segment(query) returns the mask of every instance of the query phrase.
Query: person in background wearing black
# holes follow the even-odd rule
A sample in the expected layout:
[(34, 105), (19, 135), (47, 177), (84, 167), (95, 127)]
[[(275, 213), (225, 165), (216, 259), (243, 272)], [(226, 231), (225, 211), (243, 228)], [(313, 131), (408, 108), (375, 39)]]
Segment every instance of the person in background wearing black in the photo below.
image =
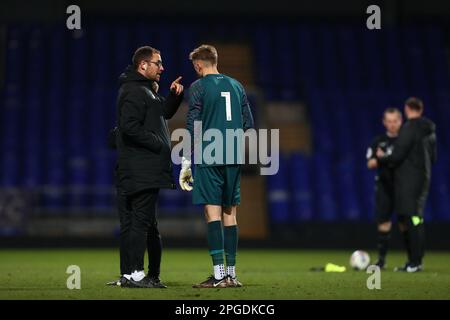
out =
[(423, 103), (419, 98), (411, 97), (406, 100), (404, 110), (406, 117), (408, 121), (403, 125), (393, 146), (392, 152), (385, 152), (379, 147), (376, 154), (378, 165), (384, 165), (394, 169), (394, 179), (395, 211), (399, 216), (399, 223), (406, 245), (408, 256), (408, 260), (404, 266), (395, 268), (394, 271), (417, 272), (423, 270), (422, 261), (424, 254), (424, 210), (431, 180), (431, 168), (436, 159), (436, 126), (432, 121), (422, 116), (424, 108)]
[(385, 266), (392, 223), (392, 216), (394, 209), (394, 170), (388, 166), (377, 164), (376, 154), (378, 147), (388, 154), (392, 153), (393, 145), (397, 138), (402, 122), (402, 113), (396, 108), (387, 108), (383, 114), (383, 124), (386, 129), (386, 132), (374, 138), (373, 142), (367, 151), (367, 165), (369, 169), (377, 169), (377, 173), (375, 177), (375, 215), (377, 224), (378, 236), (377, 244), (378, 252), (378, 261), (374, 264), (383, 269)]

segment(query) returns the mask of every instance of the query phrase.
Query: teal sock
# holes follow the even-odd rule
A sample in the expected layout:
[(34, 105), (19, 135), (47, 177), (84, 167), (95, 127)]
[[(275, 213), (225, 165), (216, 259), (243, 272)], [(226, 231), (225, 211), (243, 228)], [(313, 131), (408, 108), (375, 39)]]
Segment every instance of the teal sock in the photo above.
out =
[(227, 267), (231, 266), (235, 266), (236, 262), (236, 258), (238, 242), (238, 229), (237, 225), (232, 225), (234, 226), (225, 226), (224, 229), (224, 247)]
[(213, 221), (208, 223), (207, 228), (207, 234), (209, 250), (210, 255), (212, 256), (213, 264), (214, 265), (224, 264), (224, 259), (223, 255), (224, 251), (224, 236), (222, 228), (222, 224), (221, 221)]

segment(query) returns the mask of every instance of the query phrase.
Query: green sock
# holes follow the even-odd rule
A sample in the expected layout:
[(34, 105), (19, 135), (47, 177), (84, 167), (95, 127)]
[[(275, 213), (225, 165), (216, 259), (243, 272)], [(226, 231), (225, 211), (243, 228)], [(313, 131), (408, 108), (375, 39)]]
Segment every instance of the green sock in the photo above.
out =
[(224, 229), (224, 247), (227, 267), (234, 266), (235, 266), (236, 262), (236, 257), (238, 242), (238, 229), (237, 225), (232, 225), (234, 226), (225, 226)]
[(224, 259), (223, 255), (224, 249), (224, 236), (221, 221), (213, 221), (208, 223), (207, 228), (207, 234), (209, 250), (210, 255), (212, 256), (213, 264), (214, 265), (224, 264)]

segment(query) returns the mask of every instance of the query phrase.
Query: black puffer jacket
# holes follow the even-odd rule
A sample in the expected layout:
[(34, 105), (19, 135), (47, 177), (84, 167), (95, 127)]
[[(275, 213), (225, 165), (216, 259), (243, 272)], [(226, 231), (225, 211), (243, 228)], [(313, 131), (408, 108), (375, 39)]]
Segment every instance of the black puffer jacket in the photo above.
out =
[(117, 109), (118, 127), (116, 131), (116, 144), (118, 152), (117, 182), (127, 196), (143, 190), (153, 188), (175, 188), (172, 172), (171, 149), (170, 139), (167, 121), (176, 113), (183, 98), (182, 94), (178, 96), (171, 92), (165, 99), (152, 89), (152, 82), (137, 72), (130, 65), (119, 77), (120, 86), (117, 103)]
[(397, 139), (394, 144), (392, 153), (383, 158), (379, 159), (381, 164), (385, 164), (394, 169), (395, 211), (401, 215), (416, 215), (423, 216), (431, 178), (432, 165), (436, 160), (437, 156), (436, 143), (436, 126), (432, 121), (424, 117), (409, 120), (402, 126)]

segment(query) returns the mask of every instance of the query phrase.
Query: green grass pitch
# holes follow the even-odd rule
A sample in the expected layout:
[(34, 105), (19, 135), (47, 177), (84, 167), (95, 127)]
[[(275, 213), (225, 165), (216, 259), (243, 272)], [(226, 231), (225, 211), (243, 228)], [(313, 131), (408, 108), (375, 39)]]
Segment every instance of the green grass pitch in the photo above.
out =
[[(0, 299), (179, 299), (265, 299), (269, 300), (282, 299), (450, 299), (450, 252), (428, 252), (424, 262), (425, 271), (415, 274), (393, 273), (392, 266), (404, 264), (404, 252), (391, 252), (388, 257), (389, 268), (381, 273), (381, 290), (369, 290), (366, 286), (368, 273), (349, 270), (344, 273), (309, 272), (309, 267), (322, 265), (329, 262), (348, 266), (348, 260), (351, 252), (342, 251), (282, 250), (252, 250), (240, 249), (238, 256), (238, 274), (245, 287), (239, 288), (209, 289), (192, 289), (192, 284), (203, 280), (211, 273), (211, 262), (206, 249), (167, 249), (163, 252), (162, 279), (169, 287), (168, 289), (136, 289), (104, 286), (106, 282), (118, 277), (118, 251), (110, 249), (96, 249), (38, 250), (0, 250)], [(66, 286), (67, 277), (66, 270), (69, 265), (78, 265), (81, 269), (81, 290), (69, 290)], [(371, 252), (372, 257), (376, 256)]]

